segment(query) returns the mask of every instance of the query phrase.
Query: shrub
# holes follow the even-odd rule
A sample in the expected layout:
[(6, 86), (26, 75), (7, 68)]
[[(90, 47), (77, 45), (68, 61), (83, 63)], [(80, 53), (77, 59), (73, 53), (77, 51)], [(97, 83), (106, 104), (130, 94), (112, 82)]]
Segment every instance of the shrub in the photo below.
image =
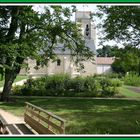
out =
[(111, 85), (111, 86), (116, 87), (121, 87), (123, 84), (123, 82), (117, 78), (113, 79), (110, 79)]
[(104, 87), (102, 91), (102, 94), (100, 94), (104, 97), (105, 96), (106, 97), (110, 97), (116, 95), (114, 94), (118, 94), (118, 91), (116, 87), (107, 86), (109, 87)]
[(23, 85), (21, 86), (17, 85), (13, 87), (11, 93), (12, 94), (19, 96), (23, 94), (22, 93), (21, 90), (25, 88), (25, 86)]
[(112, 80), (108, 78), (104, 79), (103, 79), (100, 81), (102, 92), (101, 91), (102, 96), (110, 96), (108, 97), (113, 96), (118, 93), (117, 87), (122, 85), (119, 79), (115, 80), (114, 79)]
[(136, 73), (130, 73), (126, 75), (123, 80), (124, 80), (124, 84), (126, 85), (135, 86), (140, 86), (140, 76)]
[(24, 85), (26, 86), (22, 89), (21, 88), (21, 92), (24, 94), (22, 95), (33, 95), (40, 96), (46, 94), (44, 93), (45, 91), (45, 83), (46, 77), (40, 77), (42, 78), (32, 79), (28, 79)]
[(93, 77), (87, 77), (85, 81), (85, 90), (89, 92), (91, 92), (95, 94), (97, 94), (101, 87), (100, 83), (98, 82), (100, 81)]
[(53, 93), (51, 94), (56, 95), (60, 95), (58, 94), (63, 95), (66, 89), (64, 88), (67, 87), (67, 84), (70, 78), (69, 75), (65, 74), (66, 75), (62, 74), (57, 74), (59, 75), (48, 76), (45, 82), (45, 89), (50, 92), (49, 94)]
[(70, 78), (70, 76), (66, 74), (60, 74), (56, 75), (50, 76), (45, 76), (41, 78), (34, 79), (30, 79), (22, 86), (23, 87), (19, 86), (13, 88), (13, 93), (15, 93), (15, 95), (34, 96), (68, 96), (91, 97), (108, 96), (112, 96), (116, 94), (117, 92), (117, 87), (122, 85), (122, 82), (118, 79), (112, 79), (104, 77), (100, 77), (100, 78), (93, 76), (83, 78), (83, 77)]
[(123, 76), (123, 74), (121, 73), (113, 73), (115, 72), (106, 74), (106, 77), (111, 78), (122, 78)]
[(70, 91), (79, 92), (83, 92), (85, 88), (84, 86), (85, 82), (85, 79), (81, 77), (75, 77), (77, 78), (70, 79), (68, 82), (67, 89)]

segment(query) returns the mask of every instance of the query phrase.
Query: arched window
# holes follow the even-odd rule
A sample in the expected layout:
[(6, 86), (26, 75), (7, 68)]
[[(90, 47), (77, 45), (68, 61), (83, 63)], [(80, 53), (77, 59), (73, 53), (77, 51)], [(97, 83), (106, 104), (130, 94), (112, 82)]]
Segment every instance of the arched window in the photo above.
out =
[(59, 59), (57, 59), (57, 66), (60, 66), (61, 64), (61, 60)]

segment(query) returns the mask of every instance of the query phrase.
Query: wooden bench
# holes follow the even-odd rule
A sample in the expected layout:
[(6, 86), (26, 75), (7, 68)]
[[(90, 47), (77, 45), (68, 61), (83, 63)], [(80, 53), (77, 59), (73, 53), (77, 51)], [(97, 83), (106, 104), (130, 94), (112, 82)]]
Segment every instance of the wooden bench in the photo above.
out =
[(26, 102), (26, 106), (24, 115), (24, 119), (25, 123), (17, 124), (8, 124), (2, 116), (0, 114), (0, 124), (1, 134), (14, 134), (18, 135), (23, 134), (65, 134), (65, 120), (53, 114), (52, 113), (45, 110), (30, 103)]

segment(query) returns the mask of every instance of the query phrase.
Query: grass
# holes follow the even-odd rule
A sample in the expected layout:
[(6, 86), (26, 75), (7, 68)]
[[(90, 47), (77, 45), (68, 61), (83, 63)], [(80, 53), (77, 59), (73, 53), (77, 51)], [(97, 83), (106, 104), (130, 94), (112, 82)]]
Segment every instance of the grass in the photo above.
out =
[[(29, 77), (25, 76), (18, 75), (14, 82), (17, 82), (21, 80), (26, 79)], [(3, 87), (4, 83), (4, 80), (0, 81), (0, 87)]]
[(140, 98), (140, 93), (137, 93), (127, 88), (129, 86), (123, 86), (119, 88), (120, 95), (121, 95), (128, 98)]
[(28, 98), (23, 98), (17, 99), (17, 103), (4, 103), (0, 102), (0, 108), (6, 110), (15, 114), (19, 116), (23, 116), (24, 110), (24, 106), (25, 106), (24, 102), (27, 101), (50, 111), (59, 116), (65, 119), (66, 119), (66, 134), (139, 134), (140, 132), (140, 101), (136, 100), (112, 99), (80, 99), (72, 98), (74, 99), (68, 98), (45, 98), (47, 99), (32, 98), (26, 97)]

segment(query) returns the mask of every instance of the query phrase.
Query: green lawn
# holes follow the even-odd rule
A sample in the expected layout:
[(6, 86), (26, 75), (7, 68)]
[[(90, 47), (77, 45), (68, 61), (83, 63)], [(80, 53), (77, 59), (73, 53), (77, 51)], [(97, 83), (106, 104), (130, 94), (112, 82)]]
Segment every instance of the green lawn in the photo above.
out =
[[(20, 76), (18, 75), (14, 82), (17, 82), (21, 80), (26, 79), (29, 77), (27, 76)], [(4, 80), (0, 81), (0, 87), (3, 87), (4, 83)]]
[(137, 92), (132, 91), (126, 87), (129, 87), (127, 86), (123, 86), (119, 88), (120, 95), (121, 95), (128, 98), (140, 98), (140, 93), (135, 93)]
[(27, 101), (39, 106), (60, 116), (65, 119), (66, 119), (66, 133), (69, 134), (140, 134), (140, 101), (136, 100), (112, 99), (90, 99), (60, 98), (37, 99), (27, 97), (29, 98), (23, 98), (19, 99), (18, 98), (16, 103), (1, 103), (0, 101), (0, 108), (21, 116), (23, 115), (24, 111), (24, 106), (25, 106), (24, 102)]

